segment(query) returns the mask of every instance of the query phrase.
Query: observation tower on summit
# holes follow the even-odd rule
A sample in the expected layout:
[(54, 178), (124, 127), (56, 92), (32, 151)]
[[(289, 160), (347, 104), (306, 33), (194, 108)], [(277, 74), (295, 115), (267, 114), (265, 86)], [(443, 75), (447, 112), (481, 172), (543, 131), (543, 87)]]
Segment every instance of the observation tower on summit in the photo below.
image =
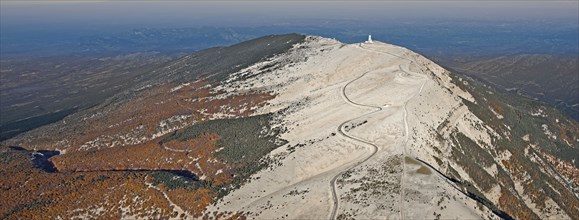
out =
[(373, 43), (372, 39), (372, 35), (369, 35), (368, 38), (367, 42), (366, 40), (365, 43)]

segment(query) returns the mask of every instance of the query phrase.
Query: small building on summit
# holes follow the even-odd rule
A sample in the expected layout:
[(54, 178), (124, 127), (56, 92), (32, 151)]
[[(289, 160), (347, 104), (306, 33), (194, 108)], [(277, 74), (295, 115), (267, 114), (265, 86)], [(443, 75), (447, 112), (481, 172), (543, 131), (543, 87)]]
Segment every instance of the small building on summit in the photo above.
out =
[(367, 43), (373, 43), (372, 38), (372, 37), (370, 34), (368, 37), (368, 40), (364, 42)]

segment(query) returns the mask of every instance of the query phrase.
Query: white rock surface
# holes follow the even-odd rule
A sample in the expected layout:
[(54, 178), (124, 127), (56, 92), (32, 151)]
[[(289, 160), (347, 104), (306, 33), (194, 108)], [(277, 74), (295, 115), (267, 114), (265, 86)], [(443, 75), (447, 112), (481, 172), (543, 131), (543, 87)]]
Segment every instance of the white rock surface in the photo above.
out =
[[(447, 71), (423, 57), (407, 49), (377, 41), (346, 45), (334, 40), (317, 37), (308, 37), (306, 42), (296, 46), (291, 51), (238, 72), (227, 84), (219, 88), (233, 92), (259, 89), (273, 91), (277, 96), (265, 107), (259, 110), (259, 114), (273, 112), (287, 108), (286, 114), (279, 119), (279, 125), (288, 129), (281, 137), (290, 143), (273, 151), (271, 155), (281, 158), (281, 165), (260, 172), (248, 183), (226, 196), (207, 211), (245, 211), (250, 218), (265, 219), (320, 219), (353, 217), (359, 219), (425, 219), (436, 218), (449, 219), (496, 218), (489, 210), (477, 208), (477, 204), (463, 195), (442, 176), (419, 163), (405, 163), (404, 158), (421, 158), (434, 165), (430, 156), (433, 150), (427, 145), (436, 143), (428, 129), (436, 128), (446, 119), (478, 140), (489, 140), (491, 135), (472, 128), (471, 123), (478, 121), (460, 102), (461, 98), (474, 101), (471, 95), (461, 90), (452, 83)], [(259, 68), (272, 63), (290, 63), (294, 63), (272, 71), (261, 72)], [(431, 170), (430, 174), (418, 173), (419, 169)]]

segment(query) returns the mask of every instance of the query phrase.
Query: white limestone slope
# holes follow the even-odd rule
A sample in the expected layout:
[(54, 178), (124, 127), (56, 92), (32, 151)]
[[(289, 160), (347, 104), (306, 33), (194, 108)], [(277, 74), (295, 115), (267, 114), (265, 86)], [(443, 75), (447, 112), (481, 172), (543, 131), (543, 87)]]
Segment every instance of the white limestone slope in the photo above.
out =
[[(221, 88), (231, 92), (253, 90), (265, 90), (274, 92), (277, 96), (258, 113), (266, 113), (284, 110), (276, 125), (288, 129), (281, 137), (290, 143), (273, 151), (270, 156), (279, 160), (279, 164), (254, 175), (251, 181), (223, 198), (207, 211), (244, 211), (249, 218), (264, 219), (340, 219), (348, 217), (363, 219), (389, 219), (468, 218), (495, 217), (484, 207), (481, 211), (474, 202), (463, 195), (436, 172), (423, 172), (430, 169), (410, 158), (425, 158), (429, 163), (431, 150), (426, 143), (434, 142), (432, 138), (419, 130), (425, 121), (417, 118), (432, 116), (433, 125), (442, 123), (435, 117), (448, 114), (452, 107), (459, 106), (459, 98), (472, 99), (470, 95), (455, 88), (450, 82), (447, 71), (423, 57), (405, 48), (379, 42), (346, 45), (334, 40), (317, 37), (308, 37), (306, 41), (286, 53), (238, 72)], [(260, 68), (272, 64), (288, 64), (272, 71), (264, 71)], [(452, 88), (454, 93), (444, 93), (446, 87)], [(432, 105), (437, 102), (438, 108), (422, 104)]]

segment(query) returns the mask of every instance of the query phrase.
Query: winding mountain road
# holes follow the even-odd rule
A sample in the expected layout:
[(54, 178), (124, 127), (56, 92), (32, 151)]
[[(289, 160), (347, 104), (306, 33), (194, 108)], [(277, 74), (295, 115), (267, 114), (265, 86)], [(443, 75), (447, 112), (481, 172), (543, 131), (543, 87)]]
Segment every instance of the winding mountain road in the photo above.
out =
[[(333, 203), (333, 207), (330, 216), (330, 220), (336, 219), (337, 211), (339, 207), (339, 199), (336, 190), (336, 181), (342, 174), (367, 161), (375, 155), (378, 150), (377, 145), (363, 139), (347, 134), (344, 130), (344, 126), (352, 121), (378, 112), (389, 106), (390, 105), (380, 106), (373, 106), (354, 102), (347, 96), (345, 91), (348, 85), (349, 85), (353, 82), (358, 80), (365, 76), (368, 72), (366, 72), (351, 80), (342, 87), (341, 94), (344, 100), (350, 104), (359, 107), (376, 109), (376, 110), (348, 120), (339, 125), (338, 131), (341, 135), (364, 144), (370, 146), (372, 151), (370, 155), (338, 173), (330, 180)], [(426, 81), (424, 81), (421, 86), (418, 92), (415, 93), (412, 97), (405, 101), (403, 106), (404, 114), (405, 139), (403, 145), (403, 159), (406, 155), (406, 145), (409, 139), (409, 128), (407, 118), (407, 103), (417, 95), (421, 93)], [(396, 54), (380, 51), (378, 51), (366, 48), (359, 44), (358, 47), (364, 50), (396, 57), (409, 61), (408, 66), (415, 63), (414, 61)], [(400, 203), (400, 219), (404, 219), (402, 210), (402, 206), (404, 199), (402, 180), (405, 170), (405, 164), (403, 160), (403, 166), (401, 182)], [(423, 74), (413, 72), (409, 70), (405, 70), (402, 65), (398, 65), (400, 70), (410, 75), (420, 76), (418, 77), (425, 79)]]
[(349, 98), (347, 96), (345, 91), (347, 86), (353, 82), (365, 76), (369, 72), (365, 72), (356, 78), (350, 81), (343, 86), (341, 92), (342, 97), (349, 103), (356, 106), (360, 107), (364, 107), (376, 109), (375, 111), (368, 113), (362, 115), (352, 119), (343, 122), (338, 128), (338, 132), (342, 135), (348, 138), (352, 139), (370, 146), (372, 150), (371, 154), (365, 158), (357, 162), (351, 166), (335, 175), (330, 182), (333, 201), (334, 206), (333, 207), (330, 215), (330, 219), (335, 219), (336, 217), (337, 210), (339, 206), (339, 199), (336, 192), (335, 185), (336, 181), (343, 173), (348, 171), (353, 168), (365, 162), (377, 153), (378, 148), (375, 144), (354, 136), (349, 135), (344, 132), (344, 126), (352, 121), (383, 110), (383, 107), (379, 106), (374, 106), (366, 105), (354, 102)]

